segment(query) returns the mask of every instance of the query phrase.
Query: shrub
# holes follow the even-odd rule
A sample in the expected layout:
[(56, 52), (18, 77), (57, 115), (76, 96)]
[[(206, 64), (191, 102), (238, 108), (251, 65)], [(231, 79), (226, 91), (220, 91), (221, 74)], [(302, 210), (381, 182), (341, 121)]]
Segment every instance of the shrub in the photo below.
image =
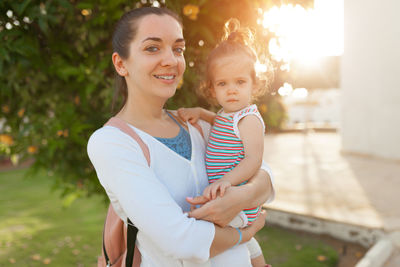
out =
[[(2, 137), (0, 152), (16, 159), (23, 160), (32, 157), (36, 158), (31, 171), (45, 169), (50, 177), (54, 177), (54, 186), (62, 189), (64, 197), (72, 198), (97, 193), (103, 193), (86, 153), (86, 144), (91, 133), (101, 126), (112, 114), (110, 109), (113, 93), (113, 70), (111, 60), (111, 36), (114, 24), (125, 11), (140, 5), (143, 1), (54, 0), (50, 1), (26, 0), (22, 1), (4, 0), (0, 2), (0, 69), (1, 107), (0, 126)], [(233, 5), (229, 0), (200, 0), (188, 5), (185, 1), (168, 1), (167, 6), (182, 15), (184, 24), (184, 34), (187, 41), (187, 50), (186, 54), (187, 68), (182, 85), (173, 99), (168, 102), (168, 108), (176, 108), (180, 106), (207, 106), (205, 101), (195, 97), (195, 90), (202, 73), (206, 54), (215, 44), (221, 34), (223, 22), (230, 17), (237, 17), (246, 24), (256, 26), (256, 11), (261, 1), (240, 1), (240, 5)], [(269, 122), (266, 116), (267, 124), (279, 127), (279, 123)], [(273, 108), (268, 101), (268, 112), (272, 112)], [(14, 142), (2, 142), (10, 139)]]

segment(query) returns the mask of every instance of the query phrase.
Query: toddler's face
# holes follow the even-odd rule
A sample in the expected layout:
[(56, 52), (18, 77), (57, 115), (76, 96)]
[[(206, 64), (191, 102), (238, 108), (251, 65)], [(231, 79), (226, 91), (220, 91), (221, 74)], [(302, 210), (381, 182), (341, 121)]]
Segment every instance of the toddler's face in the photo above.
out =
[(212, 66), (212, 71), (213, 75), (211, 92), (213, 97), (215, 97), (217, 101), (223, 108), (225, 112), (229, 113), (238, 111), (248, 106), (251, 102), (252, 95), (256, 87), (252, 77), (252, 72), (254, 69), (254, 63), (248, 56), (243, 53), (239, 53), (227, 56), (216, 59)]

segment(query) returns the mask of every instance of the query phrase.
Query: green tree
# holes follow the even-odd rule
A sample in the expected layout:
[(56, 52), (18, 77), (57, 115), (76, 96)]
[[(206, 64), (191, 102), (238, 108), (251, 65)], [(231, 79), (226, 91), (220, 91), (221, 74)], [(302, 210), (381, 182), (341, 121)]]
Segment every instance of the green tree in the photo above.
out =
[[(139, 6), (151, 4), (155, 1), (95, 0), (2, 0), (0, 4), (0, 77), (1, 114), (0, 119), (1, 141), (0, 152), (22, 160), (31, 157), (35, 158), (32, 171), (45, 169), (50, 177), (55, 177), (53, 186), (63, 189), (63, 195), (69, 200), (79, 197), (103, 192), (86, 154), (86, 144), (91, 133), (101, 126), (112, 115), (111, 108), (114, 72), (111, 62), (111, 35), (115, 23), (125, 11)], [(209, 50), (214, 47), (221, 33), (224, 21), (231, 17), (237, 17), (243, 24), (256, 27), (257, 11), (262, 5), (274, 1), (257, 1), (247, 0), (234, 2), (226, 0), (177, 1), (158, 1), (161, 5), (165, 5), (180, 14), (183, 19), (185, 37), (187, 41), (186, 61), (187, 66), (182, 85), (174, 98), (167, 103), (169, 108), (176, 108), (182, 106), (208, 106), (206, 102), (196, 96), (195, 91), (201, 77), (206, 56)], [(273, 120), (267, 121), (267, 125), (278, 128), (284, 116), (283, 112), (273, 106), (276, 104), (268, 94), (266, 103), (268, 112), (277, 111)]]

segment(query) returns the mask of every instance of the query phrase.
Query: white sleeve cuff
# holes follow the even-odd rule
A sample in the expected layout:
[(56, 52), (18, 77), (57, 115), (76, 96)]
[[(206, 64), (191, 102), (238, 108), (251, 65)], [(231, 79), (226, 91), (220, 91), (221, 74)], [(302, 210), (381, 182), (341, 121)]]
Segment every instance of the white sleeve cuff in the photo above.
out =
[(272, 188), (272, 192), (268, 199), (267, 199), (266, 203), (269, 203), (273, 201), (275, 197), (274, 181), (274, 177), (271, 169), (268, 165), (268, 164), (264, 162), (264, 159), (262, 162), (261, 169), (267, 172), (269, 175), (271, 182)]

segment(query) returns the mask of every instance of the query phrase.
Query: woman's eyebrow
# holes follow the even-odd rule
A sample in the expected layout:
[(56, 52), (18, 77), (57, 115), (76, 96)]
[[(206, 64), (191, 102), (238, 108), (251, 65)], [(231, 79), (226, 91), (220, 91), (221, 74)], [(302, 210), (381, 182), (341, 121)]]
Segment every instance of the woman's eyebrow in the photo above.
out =
[(142, 41), (142, 43), (146, 41), (150, 40), (158, 42), (162, 42), (162, 39), (157, 37), (149, 37), (145, 39)]
[[(142, 42), (142, 43), (146, 41), (150, 40), (158, 42), (162, 42), (162, 39), (158, 37), (149, 37), (145, 39)], [(182, 38), (179, 38), (175, 40), (175, 43), (184, 42), (186, 41)]]

